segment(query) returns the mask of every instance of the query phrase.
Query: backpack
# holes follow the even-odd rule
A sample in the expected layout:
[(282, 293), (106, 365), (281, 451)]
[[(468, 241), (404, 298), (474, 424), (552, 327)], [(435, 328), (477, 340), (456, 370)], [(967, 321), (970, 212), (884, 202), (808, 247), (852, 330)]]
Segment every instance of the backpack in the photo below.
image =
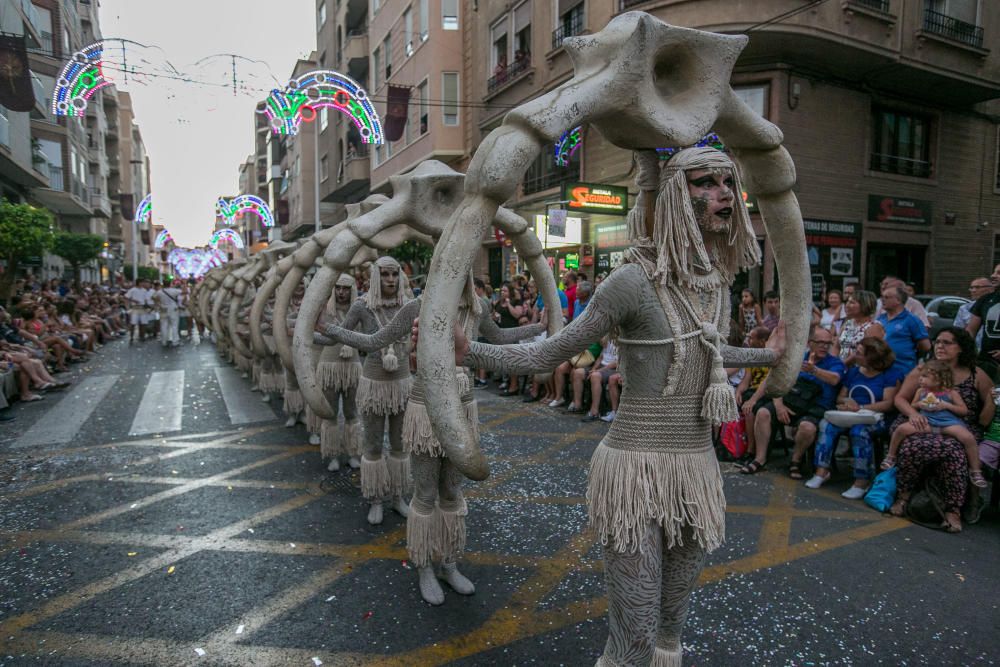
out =
[(945, 507), (943, 497), (934, 480), (928, 480), (924, 487), (912, 494), (907, 505), (907, 516), (914, 522), (930, 528), (941, 529), (944, 521)]

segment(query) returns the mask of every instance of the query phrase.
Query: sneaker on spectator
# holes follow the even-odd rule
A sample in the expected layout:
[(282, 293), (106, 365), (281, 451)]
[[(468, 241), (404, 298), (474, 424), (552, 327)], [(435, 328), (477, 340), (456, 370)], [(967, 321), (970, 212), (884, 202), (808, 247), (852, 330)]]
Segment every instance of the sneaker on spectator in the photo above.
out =
[(581, 419), (582, 422), (591, 423), (599, 420), (601, 416), (589, 412), (586, 416)]
[(605, 422), (611, 423), (615, 419), (616, 415), (616, 411), (612, 410), (603, 416), (599, 418)]
[(566, 404), (566, 399), (553, 399), (547, 406), (551, 408), (556, 408), (562, 406)]
[(566, 411), (571, 414), (575, 414), (582, 413), (585, 409), (581, 406), (577, 406), (571, 403), (568, 407)]
[(829, 476), (813, 475), (809, 480), (805, 482), (805, 487), (812, 489), (817, 489), (821, 487), (824, 483), (828, 481)]
[(865, 495), (868, 489), (852, 485), (851, 487), (841, 494), (843, 498), (858, 500), (862, 499)]

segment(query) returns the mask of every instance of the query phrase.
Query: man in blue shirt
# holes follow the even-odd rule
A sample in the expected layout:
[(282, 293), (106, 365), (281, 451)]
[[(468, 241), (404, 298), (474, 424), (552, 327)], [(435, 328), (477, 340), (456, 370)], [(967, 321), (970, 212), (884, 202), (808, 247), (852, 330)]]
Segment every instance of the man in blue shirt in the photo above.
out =
[(890, 286), (882, 291), (883, 312), (875, 319), (885, 330), (885, 340), (895, 354), (897, 362), (907, 373), (917, 365), (918, 356), (929, 351), (931, 346), (927, 330), (921, 321), (904, 307), (909, 296), (902, 287)]
[(581, 281), (577, 283), (576, 299), (572, 313), (572, 319), (578, 318), (584, 311), (589, 303), (593, 291), (592, 284), (588, 281)]
[[(793, 391), (785, 396), (763, 402), (757, 410), (752, 423), (756, 446), (755, 458), (740, 469), (743, 474), (755, 474), (766, 465), (768, 448), (773, 430), (787, 425), (795, 428), (794, 446), (788, 474), (794, 479), (802, 479), (801, 466), (802, 457), (815, 440), (818, 432), (818, 425), (826, 411), (834, 407), (839, 386), (846, 371), (843, 361), (836, 355), (829, 354), (834, 339), (832, 333), (826, 329), (817, 326), (812, 329), (799, 376)], [(786, 401), (793, 404), (792, 395), (797, 390), (796, 398), (809, 389), (809, 384), (820, 391), (807, 405), (786, 405)], [(767, 378), (757, 390), (763, 396), (766, 389)]]

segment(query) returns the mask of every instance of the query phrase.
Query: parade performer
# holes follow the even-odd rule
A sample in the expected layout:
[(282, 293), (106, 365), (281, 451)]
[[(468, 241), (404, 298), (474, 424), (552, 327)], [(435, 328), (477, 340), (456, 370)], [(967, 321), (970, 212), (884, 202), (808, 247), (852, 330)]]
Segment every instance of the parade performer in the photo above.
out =
[[(403, 415), (411, 383), (409, 367), (409, 337), (405, 336), (368, 355), (358, 382), (357, 403), (364, 425), (363, 455), (361, 459), (361, 492), (370, 505), (368, 521), (375, 526), (383, 520), (383, 499), (391, 497), (392, 508), (405, 518), (408, 508), (402, 496), (410, 487), (410, 460), (402, 445)], [(353, 304), (341, 324), (342, 328), (349, 331), (355, 329), (368, 334), (376, 332), (390, 322), (407, 301), (405, 297), (407, 279), (396, 260), (384, 255), (371, 264), (368, 293)], [(387, 423), (390, 448), (389, 456), (383, 456), (383, 440)]]
[[(357, 348), (338, 343), (333, 345), (325, 345), (321, 351), (317, 373), (326, 398), (334, 413), (333, 419), (322, 419), (321, 438), (321, 454), (324, 459), (329, 459), (328, 470), (333, 471), (339, 470), (341, 455), (347, 456), (349, 465), (353, 470), (361, 467), (359, 461), (361, 442), (360, 423), (357, 414), (357, 387), (361, 372), (361, 364)], [(342, 273), (336, 282), (333, 297), (320, 322), (321, 327), (341, 324), (345, 319), (350, 308), (357, 300), (356, 280), (349, 273)], [(344, 416), (343, 429), (338, 422), (341, 408)]]
[(538, 343), (503, 347), (467, 341), (456, 328), (456, 358), (466, 364), (501, 372), (524, 373), (551, 369), (609, 333), (617, 337), (625, 384), (616, 418), (591, 459), (587, 496), (591, 524), (604, 547), (610, 637), (598, 666), (647, 665), (676, 667), (681, 664), (681, 636), (689, 601), (707, 555), (724, 540), (725, 506), (721, 477), (712, 446), (712, 424), (735, 420), (739, 414), (723, 367), (772, 365), (786, 347), (784, 323), (773, 332), (766, 349), (745, 349), (726, 346), (730, 317), (729, 290), (736, 273), (759, 262), (759, 248), (742, 198), (739, 177), (728, 155), (713, 148), (682, 149), (662, 166), (655, 152), (638, 153), (640, 197), (627, 219), (631, 247), (626, 253), (627, 261), (600, 284), (586, 310), (559, 334)]
[[(403, 443), (410, 453), (414, 487), (407, 520), (407, 548), (409, 559), (418, 568), (420, 592), (425, 601), (435, 606), (444, 603), (444, 593), (437, 580), (442, 578), (459, 594), (470, 595), (475, 592), (475, 585), (457, 569), (457, 560), (465, 550), (467, 506), (461, 488), (462, 474), (450, 461), (435, 436), (426, 410), (424, 384), (417, 379), (411, 388), (403, 420)], [(497, 344), (511, 344), (534, 337), (544, 330), (544, 325), (538, 324), (502, 329), (493, 320), (485, 299), (478, 297), (470, 276), (457, 315), (467, 337), (481, 336)], [(353, 333), (335, 325), (319, 325), (313, 341), (324, 345), (347, 344), (362, 351), (370, 353), (409, 333), (413, 320), (419, 315), (420, 303), (419, 299), (409, 302), (399, 310), (393, 319), (373, 335)], [(478, 435), (478, 412), (468, 371), (457, 366), (456, 373), (466, 417), (474, 432)]]

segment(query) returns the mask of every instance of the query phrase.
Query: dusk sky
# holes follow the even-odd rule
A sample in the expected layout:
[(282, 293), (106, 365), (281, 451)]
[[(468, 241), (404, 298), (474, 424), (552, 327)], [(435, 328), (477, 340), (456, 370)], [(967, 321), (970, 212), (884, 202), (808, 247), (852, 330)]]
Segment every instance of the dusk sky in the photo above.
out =
[[(151, 159), (155, 223), (165, 225), (179, 246), (205, 245), (213, 231), (215, 202), (218, 196), (237, 194), (239, 164), (253, 151), (253, 112), (257, 101), (279, 82), (287, 82), (298, 58), (307, 57), (315, 47), (314, 0), (284, 0), (280, 3), (251, 0), (101, 0), (101, 21), (104, 38), (125, 38), (157, 49), (126, 46), (127, 60), (141, 72), (165, 71), (158, 65), (166, 59), (180, 72), (180, 77), (205, 83), (191, 83), (162, 76), (148, 76), (124, 82), (119, 72), (111, 74), (117, 86), (133, 95), (136, 117)], [(216, 54), (235, 54), (260, 64), (237, 58), (238, 95), (227, 85), (231, 80), (232, 59), (228, 55), (194, 63)]]

